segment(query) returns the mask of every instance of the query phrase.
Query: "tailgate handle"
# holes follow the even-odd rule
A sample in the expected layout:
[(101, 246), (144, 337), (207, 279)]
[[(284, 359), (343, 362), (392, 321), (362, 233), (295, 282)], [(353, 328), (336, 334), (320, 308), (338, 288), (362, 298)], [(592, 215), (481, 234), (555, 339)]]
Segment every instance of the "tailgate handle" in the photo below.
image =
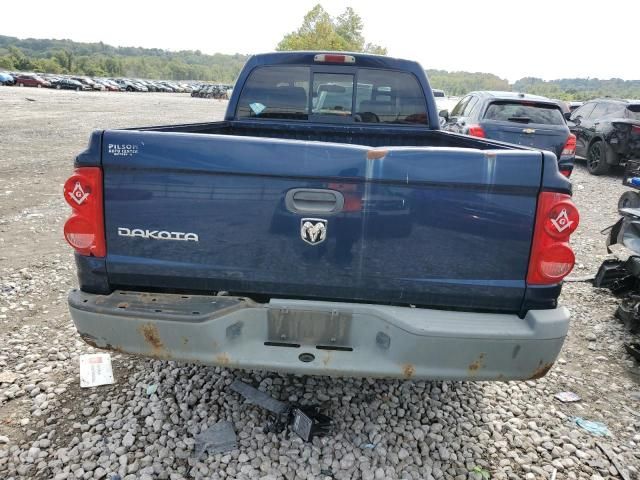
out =
[(335, 190), (321, 189), (292, 189), (287, 192), (285, 199), (285, 203), (288, 210), (294, 213), (334, 214), (341, 212), (344, 205), (344, 199), (343, 194)]

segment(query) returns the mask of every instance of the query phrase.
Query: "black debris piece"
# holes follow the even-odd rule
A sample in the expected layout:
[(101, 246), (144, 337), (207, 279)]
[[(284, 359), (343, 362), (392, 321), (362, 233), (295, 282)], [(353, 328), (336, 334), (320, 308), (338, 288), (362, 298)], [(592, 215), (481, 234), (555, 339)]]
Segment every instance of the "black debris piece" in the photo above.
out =
[(640, 295), (629, 295), (628, 297), (624, 298), (618, 306), (615, 314), (632, 333), (640, 333)]
[(607, 288), (611, 289), (613, 293), (621, 293), (632, 288), (634, 284), (634, 279), (627, 270), (624, 262), (617, 260), (605, 260), (600, 267), (593, 282), (593, 285), (598, 288)]
[(195, 452), (196, 461), (206, 450), (211, 454), (221, 453), (233, 450), (237, 448), (237, 438), (232, 423), (228, 421), (221, 421), (201, 432), (200, 434), (195, 436)]
[(627, 352), (636, 359), (636, 361), (640, 362), (640, 343), (628, 343), (624, 345)]
[(329, 433), (332, 423), (331, 418), (323, 414), (319, 413), (317, 407), (298, 407), (293, 409), (292, 416), (292, 430), (307, 443), (315, 436), (323, 436)]
[(314, 406), (298, 406), (277, 400), (252, 386), (236, 379), (231, 384), (231, 389), (241, 395), (250, 403), (263, 408), (270, 412), (271, 416), (264, 429), (265, 432), (274, 433), (280, 433), (290, 426), (294, 433), (307, 442), (311, 441), (314, 436), (321, 436), (327, 434), (332, 424), (332, 418), (318, 412), (318, 408)]

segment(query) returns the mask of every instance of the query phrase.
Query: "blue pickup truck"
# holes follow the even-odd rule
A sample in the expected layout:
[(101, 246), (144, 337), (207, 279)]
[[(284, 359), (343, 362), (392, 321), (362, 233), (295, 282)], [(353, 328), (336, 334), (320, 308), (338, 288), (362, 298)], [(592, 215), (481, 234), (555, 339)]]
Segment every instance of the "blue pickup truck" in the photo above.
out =
[(560, 174), (554, 153), (441, 131), (434, 98), (423, 68), (415, 62), (373, 55), (311, 52), (257, 54), (248, 61), (236, 83), (224, 121), (93, 132), (87, 149), (75, 158), (75, 170), (63, 189), (72, 213), (63, 230), (74, 250), (80, 287), (69, 294), (70, 313), (81, 338), (94, 347), (165, 359), (316, 375), (479, 380), (535, 379), (544, 375), (556, 360), (568, 330), (569, 312), (557, 303), (563, 278), (571, 271), (575, 259), (568, 240), (579, 221), (568, 180)]

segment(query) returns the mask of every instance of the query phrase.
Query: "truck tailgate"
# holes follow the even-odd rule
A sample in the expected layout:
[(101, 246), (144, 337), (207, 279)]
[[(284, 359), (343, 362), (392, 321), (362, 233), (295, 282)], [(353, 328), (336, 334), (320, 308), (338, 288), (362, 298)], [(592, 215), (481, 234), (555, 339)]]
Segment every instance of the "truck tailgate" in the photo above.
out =
[(373, 150), (364, 146), (234, 136), (126, 131), (105, 131), (103, 138), (104, 197), (108, 279), (113, 286), (178, 290), (228, 291), (246, 294), (495, 310), (518, 311), (523, 299), (538, 194), (542, 175), (542, 155), (536, 151), (393, 147)]

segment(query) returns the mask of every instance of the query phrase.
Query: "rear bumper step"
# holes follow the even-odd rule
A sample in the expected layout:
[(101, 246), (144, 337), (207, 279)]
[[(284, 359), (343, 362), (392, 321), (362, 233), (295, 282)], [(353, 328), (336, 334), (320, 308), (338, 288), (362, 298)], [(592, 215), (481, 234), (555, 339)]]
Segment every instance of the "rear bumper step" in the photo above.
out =
[(170, 360), (189, 361), (236, 368), (248, 368), (317, 375), (459, 380), (493, 380), (534, 379), (545, 375), (557, 358), (568, 330), (569, 312), (565, 307), (549, 310), (531, 310), (523, 320), (515, 315), (447, 311), (376, 305), (281, 299), (261, 304), (239, 297), (143, 293), (116, 291), (109, 295), (97, 295), (75, 290), (69, 294), (70, 312), (78, 332), (87, 343), (100, 348)]

